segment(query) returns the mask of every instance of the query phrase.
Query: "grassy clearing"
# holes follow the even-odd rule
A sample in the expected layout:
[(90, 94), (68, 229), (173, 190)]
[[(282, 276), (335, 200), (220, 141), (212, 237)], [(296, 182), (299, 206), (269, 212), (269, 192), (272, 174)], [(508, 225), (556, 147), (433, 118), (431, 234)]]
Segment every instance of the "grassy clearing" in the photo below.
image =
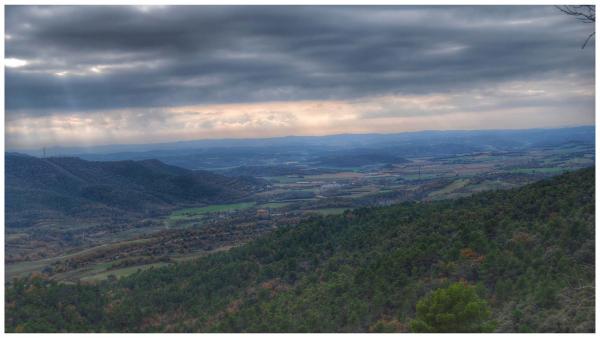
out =
[(242, 242), (239, 243), (234, 245), (227, 245), (208, 251), (199, 251), (190, 253), (172, 258), (175, 262), (183, 262), (193, 260), (210, 254), (219, 252), (223, 251), (227, 251), (231, 249), (240, 245), (245, 244)]
[(86, 254), (92, 252), (101, 248), (105, 248), (108, 246), (105, 244), (98, 246), (59, 256), (41, 259), (40, 260), (19, 262), (5, 265), (5, 274), (7, 281), (15, 277), (23, 277), (31, 273), (41, 271), (44, 267), (62, 259), (66, 259), (75, 257), (82, 254)]
[(450, 184), (439, 190), (433, 192), (429, 194), (429, 197), (432, 198), (438, 197), (449, 194), (455, 191), (463, 188), (469, 183), (469, 179), (459, 179), (454, 181)]
[(516, 185), (511, 183), (506, 182), (499, 180), (486, 180), (478, 184), (469, 186), (468, 188), (472, 193), (490, 190), (506, 189), (516, 187)]
[[(153, 240), (146, 238), (144, 239), (129, 240), (113, 243), (107, 243), (70, 253), (54, 257), (51, 257), (33, 261), (27, 261), (10, 264), (5, 265), (5, 276), (7, 281), (9, 281), (15, 277), (24, 277), (34, 272), (38, 272), (57, 261), (73, 258), (79, 256), (93, 253), (97, 251), (108, 250), (116, 250), (119, 248), (125, 247), (129, 245), (143, 243)], [(96, 269), (104, 269), (110, 267), (98, 265), (93, 267)]]
[(133, 274), (139, 270), (143, 270), (148, 269), (153, 267), (157, 268), (165, 266), (170, 265), (170, 263), (160, 262), (158, 263), (153, 263), (144, 265), (140, 265), (123, 268), (121, 269), (109, 270), (96, 274), (81, 277), (81, 281), (100, 281), (108, 278), (108, 276), (113, 275), (118, 278), (121, 277)]
[(292, 203), (286, 202), (269, 202), (271, 203), (260, 204), (262, 205), (257, 205), (258, 208), (266, 208), (273, 209), (282, 208), (287, 206), (291, 204)]
[[(283, 199), (279, 202), (284, 203), (289, 203), (305, 201), (315, 201), (318, 199), (316, 198), (300, 198), (298, 199)], [(277, 203), (279, 203), (278, 201)]]
[(189, 208), (175, 211), (168, 217), (172, 220), (193, 218), (194, 217), (208, 213), (217, 212), (222, 212), (242, 210), (250, 208), (254, 206), (257, 202), (244, 202), (242, 203), (230, 204), (210, 205), (205, 207), (193, 208)]
[(45, 259), (43, 260), (31, 261), (21, 262), (10, 264), (5, 265), (5, 277), (6, 281), (10, 281), (16, 277), (24, 277), (31, 273), (35, 272), (40, 271), (46, 266), (54, 260)]
[(341, 214), (346, 210), (348, 210), (348, 208), (323, 208), (321, 209), (316, 209), (307, 211), (307, 213), (316, 213), (322, 215), (337, 215)]
[(377, 187), (364, 187), (366, 188), (348, 190), (346, 191), (350, 193), (346, 195), (350, 197), (351, 198), (358, 198), (377, 194), (381, 192)]

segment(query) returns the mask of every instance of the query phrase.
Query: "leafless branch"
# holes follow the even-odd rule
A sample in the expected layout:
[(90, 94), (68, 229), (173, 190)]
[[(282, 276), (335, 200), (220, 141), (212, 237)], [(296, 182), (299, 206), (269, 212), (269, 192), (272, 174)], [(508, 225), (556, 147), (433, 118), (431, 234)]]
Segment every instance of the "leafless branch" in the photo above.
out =
[[(581, 22), (586, 23), (595, 23), (595, 5), (564, 5), (562, 6), (554, 6), (559, 10), (565, 14), (569, 15), (574, 17)], [(584, 49), (592, 37), (596, 35), (594, 30), (587, 38), (581, 48)]]

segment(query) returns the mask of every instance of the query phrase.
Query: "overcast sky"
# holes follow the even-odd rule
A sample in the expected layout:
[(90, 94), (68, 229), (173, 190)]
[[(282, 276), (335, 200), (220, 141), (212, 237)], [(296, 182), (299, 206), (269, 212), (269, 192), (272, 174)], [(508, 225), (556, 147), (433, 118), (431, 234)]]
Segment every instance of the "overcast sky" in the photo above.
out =
[(297, 6), (116, 6), (6, 6), (6, 47), (6, 144), (8, 149), (122, 143), (148, 143), (209, 138), (251, 137), (376, 132), (385, 133), (429, 129), (471, 129), (553, 127), (594, 124), (594, 40), (583, 51), (580, 47), (594, 26), (582, 23), (550, 6), (481, 6), (477, 7), (399, 6), (395, 7)]

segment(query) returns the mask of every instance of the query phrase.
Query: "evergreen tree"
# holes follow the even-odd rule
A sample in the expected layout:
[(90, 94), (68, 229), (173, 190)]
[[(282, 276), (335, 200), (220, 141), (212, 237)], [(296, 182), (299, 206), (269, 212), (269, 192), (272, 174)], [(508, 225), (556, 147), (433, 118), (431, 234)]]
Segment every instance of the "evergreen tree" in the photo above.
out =
[(474, 288), (464, 283), (454, 283), (447, 288), (439, 289), (424, 298), (417, 303), (416, 319), (411, 322), (411, 331), (416, 332), (428, 332), (439, 333), (458, 332), (462, 333), (467, 332), (489, 332), (493, 331), (495, 325), (488, 320), (491, 314), (490, 309), (486, 301), (479, 298)]

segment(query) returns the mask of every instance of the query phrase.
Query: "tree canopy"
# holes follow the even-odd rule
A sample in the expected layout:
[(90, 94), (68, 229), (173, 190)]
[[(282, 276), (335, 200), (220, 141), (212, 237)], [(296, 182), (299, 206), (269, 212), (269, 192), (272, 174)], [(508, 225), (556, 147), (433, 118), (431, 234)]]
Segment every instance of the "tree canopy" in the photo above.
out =
[(439, 289), (435, 291), (417, 303), (416, 310), (416, 318), (411, 323), (411, 332), (418, 332), (442, 333), (446, 332), (467, 333), (486, 332), (490, 332), (495, 328), (493, 322), (488, 321), (491, 315), (491, 310), (486, 301), (481, 299), (477, 294), (474, 288), (469, 286), (465, 283), (454, 283), (448, 287)]
[(421, 203), (404, 203), (388, 207), (355, 209), (338, 216), (317, 217), (295, 226), (285, 227), (238, 248), (167, 267), (150, 269), (122, 278), (95, 284), (64, 285), (41, 277), (16, 281), (6, 288), (6, 332), (390, 332), (424, 331), (439, 332), (475, 332), (492, 330), (491, 321), (495, 322), (494, 332), (593, 332), (595, 328), (595, 214), (594, 167), (507, 191), (486, 192), (460, 199)]

